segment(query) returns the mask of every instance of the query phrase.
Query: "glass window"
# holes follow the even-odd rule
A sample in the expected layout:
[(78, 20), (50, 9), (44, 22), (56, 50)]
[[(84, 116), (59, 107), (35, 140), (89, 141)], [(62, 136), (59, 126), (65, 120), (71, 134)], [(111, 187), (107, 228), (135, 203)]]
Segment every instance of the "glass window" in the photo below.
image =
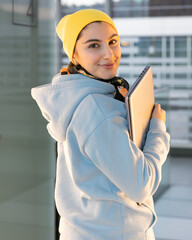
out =
[(138, 52), (135, 56), (150, 56), (152, 58), (157, 57), (161, 57), (161, 38), (153, 37), (154, 38), (145, 37), (141, 37), (139, 42), (135, 43), (135, 46), (138, 47), (139, 51)]
[(149, 15), (148, 10), (149, 10), (148, 5), (149, 0), (113, 0), (113, 12), (112, 16), (115, 17), (142, 17), (147, 16)]
[(175, 57), (186, 57), (187, 55), (187, 38), (185, 37), (175, 37)]
[[(166, 40), (166, 56), (169, 57), (170, 57), (170, 37), (167, 37)], [(167, 63), (167, 64), (171, 64), (169, 63), (171, 62)]]
[[(40, 111), (31, 96), (31, 88), (51, 81), (55, 69), (54, 46), (54, 28), (55, 24), (54, 13), (54, 5), (51, 0), (39, 2), (39, 15), (38, 26), (34, 27), (17, 25), (13, 25), (11, 21), (12, 16), (11, 9), (11, 4), (4, 0), (0, 5), (0, 76), (0, 138), (0, 163), (1, 167), (0, 180), (1, 187), (0, 202), (0, 239), (39, 240), (53, 240), (55, 232), (54, 220), (55, 216), (54, 197), (55, 159), (54, 144), (49, 135), (46, 129), (46, 123), (41, 115)], [(26, 15), (28, 4), (32, 1), (13, 1), (17, 5), (19, 2), (19, 16), (20, 23), (25, 24), (25, 19), (31, 17)], [(28, 24), (33, 19), (27, 19)], [(43, 76), (39, 75), (43, 72)]]
[(104, 0), (91, 0), (93, 1), (87, 0), (80, 0), (82, 1), (73, 0), (67, 1), (69, 0), (61, 0), (62, 11), (61, 12), (62, 16), (69, 14), (70, 14), (81, 9), (92, 8), (98, 9), (102, 11), (105, 11), (106, 1)]
[(192, 6), (191, 1), (187, 0), (180, 0), (176, 1), (168, 0), (160, 0), (162, 1), (154, 0), (113, 0), (113, 17), (145, 17), (152, 16), (150, 17), (167, 16), (191, 16), (192, 14)]

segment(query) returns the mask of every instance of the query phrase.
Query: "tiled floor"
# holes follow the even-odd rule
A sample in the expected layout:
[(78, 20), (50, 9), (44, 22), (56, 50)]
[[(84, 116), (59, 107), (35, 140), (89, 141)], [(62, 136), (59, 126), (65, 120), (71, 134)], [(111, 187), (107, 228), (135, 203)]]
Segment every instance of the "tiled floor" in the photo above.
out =
[(184, 158), (176, 157), (178, 158), (170, 158), (170, 187), (161, 197), (161, 198), (156, 201), (155, 206), (156, 212), (158, 216), (158, 220), (156, 225), (154, 229), (156, 237), (156, 240), (192, 240), (192, 157)]

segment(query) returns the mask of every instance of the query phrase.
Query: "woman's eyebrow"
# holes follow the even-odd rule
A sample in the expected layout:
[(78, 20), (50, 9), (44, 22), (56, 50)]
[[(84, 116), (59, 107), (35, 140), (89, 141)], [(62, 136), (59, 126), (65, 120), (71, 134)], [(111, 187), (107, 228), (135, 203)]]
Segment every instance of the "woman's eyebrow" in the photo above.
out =
[(86, 41), (85, 40), (84, 44), (91, 42), (101, 42), (101, 40), (97, 39), (90, 39)]
[(110, 39), (116, 36), (118, 37), (118, 35), (119, 34), (115, 33), (108, 39)]
[[(86, 41), (85, 40), (84, 44), (91, 42), (101, 42), (101, 40), (97, 39), (90, 39)], [(114, 37), (119, 35), (116, 33), (112, 35), (109, 39), (113, 38)]]

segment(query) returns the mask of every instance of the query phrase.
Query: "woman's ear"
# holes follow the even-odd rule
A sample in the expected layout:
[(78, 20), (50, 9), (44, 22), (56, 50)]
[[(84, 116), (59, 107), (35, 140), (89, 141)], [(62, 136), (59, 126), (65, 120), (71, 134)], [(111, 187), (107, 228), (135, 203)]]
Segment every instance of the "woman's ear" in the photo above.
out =
[(78, 65), (78, 63), (73, 55), (72, 60), (72, 62), (76, 65)]

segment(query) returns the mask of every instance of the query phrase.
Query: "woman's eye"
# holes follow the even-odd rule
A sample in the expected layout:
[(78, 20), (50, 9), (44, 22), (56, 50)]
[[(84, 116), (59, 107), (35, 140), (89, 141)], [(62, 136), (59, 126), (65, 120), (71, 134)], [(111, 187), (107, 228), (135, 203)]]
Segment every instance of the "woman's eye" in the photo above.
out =
[(98, 48), (100, 46), (96, 43), (92, 44), (88, 47), (91, 48)]
[(108, 43), (111, 45), (115, 45), (117, 42), (117, 40), (115, 39), (112, 40)]

